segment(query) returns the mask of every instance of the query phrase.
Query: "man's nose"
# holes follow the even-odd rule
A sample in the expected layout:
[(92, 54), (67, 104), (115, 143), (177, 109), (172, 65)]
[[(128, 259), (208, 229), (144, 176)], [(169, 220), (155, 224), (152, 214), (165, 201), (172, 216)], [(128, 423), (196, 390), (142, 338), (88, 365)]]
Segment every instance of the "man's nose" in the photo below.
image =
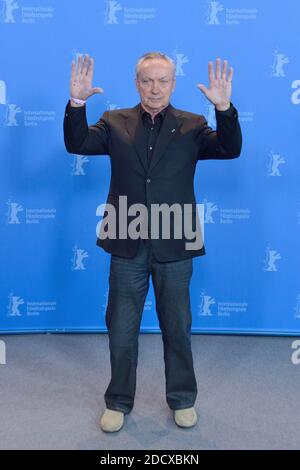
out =
[(152, 86), (151, 92), (154, 94), (156, 94), (160, 92), (160, 89), (159, 84), (154, 82)]

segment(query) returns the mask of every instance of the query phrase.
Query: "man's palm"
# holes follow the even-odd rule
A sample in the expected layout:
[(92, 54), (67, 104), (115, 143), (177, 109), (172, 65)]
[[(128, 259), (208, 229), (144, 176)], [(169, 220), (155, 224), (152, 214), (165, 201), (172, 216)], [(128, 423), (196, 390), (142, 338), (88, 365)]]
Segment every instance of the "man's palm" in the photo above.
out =
[(92, 84), (94, 69), (94, 60), (87, 55), (86, 55), (83, 62), (82, 60), (82, 56), (79, 56), (77, 66), (74, 60), (72, 61), (71, 74), (70, 89), (70, 93), (71, 97), (79, 99), (84, 100), (97, 93), (102, 93), (105, 91), (99, 87), (93, 87)]
[(214, 72), (213, 63), (210, 61), (208, 65), (209, 83), (209, 89), (202, 84), (198, 84), (197, 86), (203, 93), (207, 98), (210, 101), (216, 106), (220, 106), (225, 105), (229, 103), (232, 91), (232, 85), (231, 85), (233, 74), (233, 70), (232, 66), (229, 70), (228, 77), (226, 77), (227, 73), (227, 67), (228, 63), (225, 59), (223, 63), (222, 72), (221, 71), (221, 60), (218, 58), (216, 61), (216, 73)]

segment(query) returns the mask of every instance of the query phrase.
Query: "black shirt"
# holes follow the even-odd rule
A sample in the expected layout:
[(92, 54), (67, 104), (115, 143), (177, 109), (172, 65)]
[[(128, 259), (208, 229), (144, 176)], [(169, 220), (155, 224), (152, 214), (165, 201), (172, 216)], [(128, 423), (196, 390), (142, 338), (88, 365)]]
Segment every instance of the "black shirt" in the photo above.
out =
[(143, 128), (144, 132), (143, 131), (144, 146), (147, 156), (148, 165), (149, 167), (157, 139), (162, 125), (162, 123), (168, 109), (169, 105), (168, 105), (161, 111), (156, 115), (154, 119), (154, 124), (152, 121), (152, 116), (140, 105), (140, 116), (142, 120), (143, 124)]

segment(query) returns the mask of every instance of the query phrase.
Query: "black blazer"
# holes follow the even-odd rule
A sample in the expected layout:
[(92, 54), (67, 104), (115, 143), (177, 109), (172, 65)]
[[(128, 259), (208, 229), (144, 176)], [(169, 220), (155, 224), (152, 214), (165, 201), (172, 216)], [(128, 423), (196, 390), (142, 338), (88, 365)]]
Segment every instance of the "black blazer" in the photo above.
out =
[[(106, 201), (114, 206), (118, 215), (119, 195), (127, 196), (127, 205), (141, 203), (147, 206), (150, 215), (151, 204), (178, 204), (183, 210), (183, 204), (190, 204), (193, 231), (197, 228), (197, 234), (201, 239), (196, 222), (199, 222), (193, 184), (196, 165), (198, 160), (209, 159), (230, 159), (238, 157), (241, 151), (242, 139), (237, 110), (231, 105), (229, 110), (221, 112), (216, 110), (217, 131), (213, 131), (207, 124), (204, 116), (177, 109), (170, 104), (164, 119), (154, 150), (149, 168), (147, 168), (147, 155), (143, 142), (139, 140), (142, 123), (139, 112), (140, 104), (132, 108), (106, 111), (95, 125), (88, 126), (85, 107), (75, 108), (67, 104), (64, 120), (64, 140), (67, 151), (74, 154), (87, 155), (109, 155), (111, 163), (111, 179), (109, 193)], [(160, 230), (158, 239), (152, 239), (153, 253), (159, 261), (172, 261), (206, 254), (203, 243), (195, 249), (186, 250), (186, 242), (192, 242), (189, 235), (178, 239), (174, 235), (176, 220), (175, 216), (171, 219), (170, 239), (163, 239)], [(135, 256), (141, 239), (122, 239), (119, 235), (119, 228), (117, 222), (116, 238), (104, 239), (97, 237), (96, 244), (109, 253), (130, 258)], [(128, 225), (136, 216), (128, 216)]]

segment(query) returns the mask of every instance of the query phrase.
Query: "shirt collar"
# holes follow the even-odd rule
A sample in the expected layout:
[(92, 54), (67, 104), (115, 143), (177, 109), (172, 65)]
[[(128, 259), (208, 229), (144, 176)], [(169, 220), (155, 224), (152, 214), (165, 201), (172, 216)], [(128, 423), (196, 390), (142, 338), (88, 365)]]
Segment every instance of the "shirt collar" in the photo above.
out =
[[(155, 117), (156, 120), (157, 116), (162, 116), (160, 117), (164, 118), (169, 107), (169, 104), (159, 112)], [(151, 117), (150, 113), (148, 113), (142, 106), (140, 102), (140, 114), (143, 119), (146, 115), (150, 115), (148, 116)]]

